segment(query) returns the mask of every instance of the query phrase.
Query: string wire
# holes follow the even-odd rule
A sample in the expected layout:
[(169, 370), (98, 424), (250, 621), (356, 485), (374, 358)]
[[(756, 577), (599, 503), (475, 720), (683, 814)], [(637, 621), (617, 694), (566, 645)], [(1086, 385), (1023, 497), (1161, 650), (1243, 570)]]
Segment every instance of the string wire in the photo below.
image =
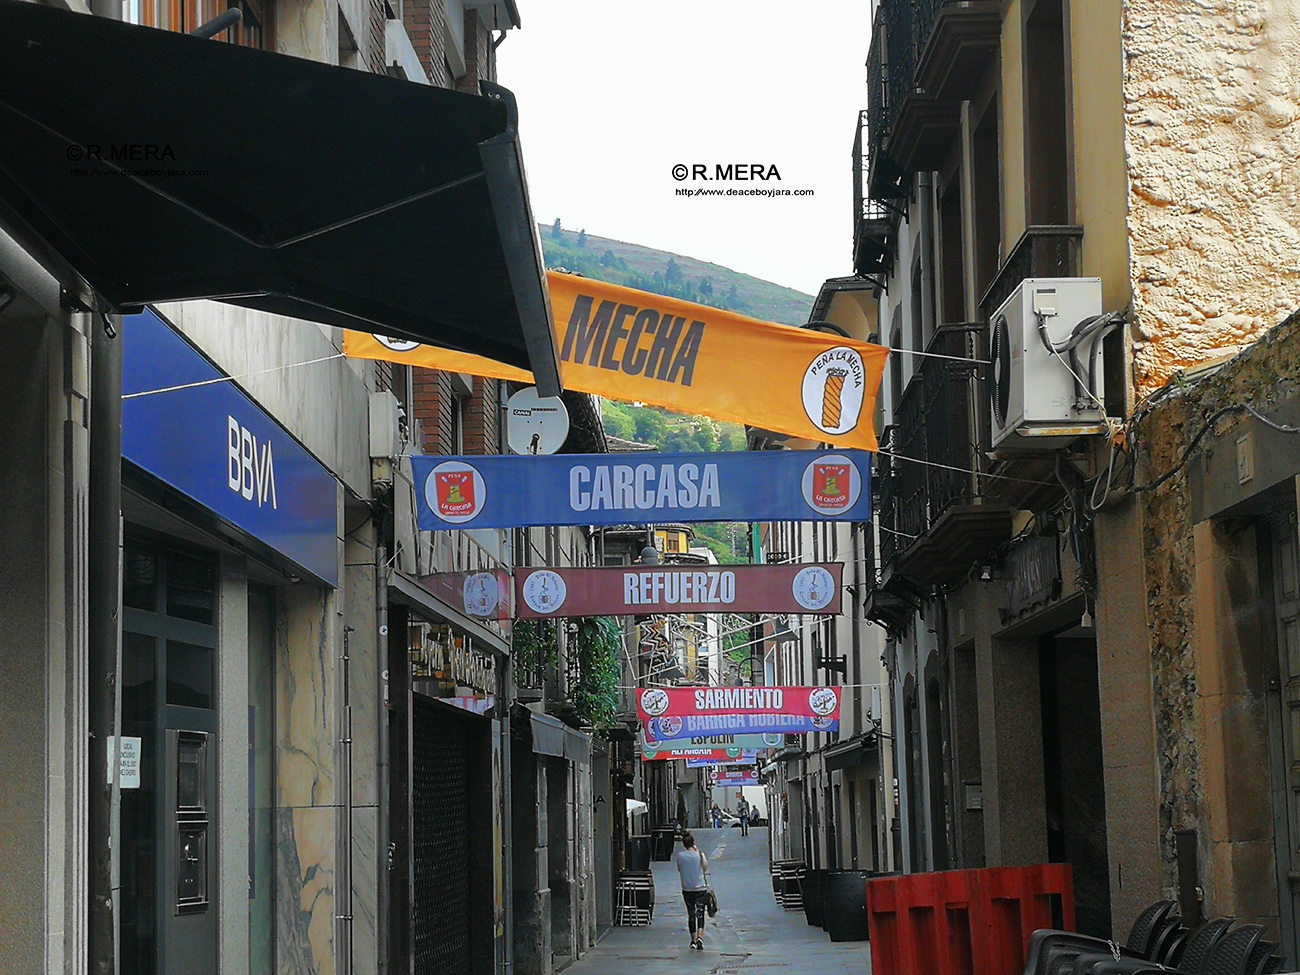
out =
[(122, 400), (128, 400), (146, 396), (172, 392), (201, 387), (219, 383), (235, 381), (284, 370), (346, 358), (342, 352), (306, 361), (277, 366), (233, 376), (223, 376), (211, 379), (121, 395)]

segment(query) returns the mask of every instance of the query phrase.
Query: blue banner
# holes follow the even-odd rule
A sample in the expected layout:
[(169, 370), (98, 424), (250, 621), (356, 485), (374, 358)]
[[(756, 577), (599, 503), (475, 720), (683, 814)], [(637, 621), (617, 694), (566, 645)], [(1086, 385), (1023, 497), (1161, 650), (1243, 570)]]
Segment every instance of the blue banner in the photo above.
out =
[(686, 739), (708, 735), (729, 734), (772, 733), (783, 734), (822, 733), (837, 731), (839, 727), (838, 717), (779, 713), (729, 714), (723, 713), (663, 717), (648, 719), (643, 726), (646, 735), (659, 743), (661, 748), (668, 748), (679, 739)]
[(337, 484), (332, 474), (262, 409), (181, 336), (151, 310), (123, 319), (122, 456), (332, 587), (338, 586)]
[(411, 457), (417, 487), (419, 528), (426, 530), (465, 528), (507, 528), (540, 525), (614, 525), (664, 523), (786, 521), (869, 521), (871, 453), (863, 451), (842, 450), (817, 453), (806, 451), (767, 451), (700, 454)]

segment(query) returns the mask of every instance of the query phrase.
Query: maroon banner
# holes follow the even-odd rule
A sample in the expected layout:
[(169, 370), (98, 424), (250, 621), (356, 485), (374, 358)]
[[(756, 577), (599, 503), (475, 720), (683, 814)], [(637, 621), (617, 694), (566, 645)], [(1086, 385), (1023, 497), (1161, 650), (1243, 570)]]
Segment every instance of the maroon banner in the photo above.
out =
[(839, 689), (831, 687), (687, 687), (639, 689), (637, 699), (638, 717), (642, 723), (647, 738), (662, 742), (699, 736), (725, 734), (826, 732), (837, 730), (840, 705)]
[(471, 573), (461, 572), (439, 573), (421, 577), (419, 581), (421, 586), (443, 602), (464, 611), (466, 615), (478, 619), (507, 620), (511, 618), (511, 597), (512, 591), (509, 572), (505, 570), (485, 570)]
[(716, 566), (670, 565), (647, 568), (547, 568), (515, 570), (516, 611), (519, 618), (529, 618), (717, 612), (756, 613), (837, 614), (841, 612), (842, 563)]

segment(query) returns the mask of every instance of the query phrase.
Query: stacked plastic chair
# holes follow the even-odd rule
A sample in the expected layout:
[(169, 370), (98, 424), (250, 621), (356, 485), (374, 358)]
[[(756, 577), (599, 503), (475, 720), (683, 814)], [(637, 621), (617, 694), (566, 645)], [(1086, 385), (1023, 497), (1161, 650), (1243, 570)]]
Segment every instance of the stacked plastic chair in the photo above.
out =
[(1037, 931), (1031, 936), (1024, 975), (1073, 975), (1075, 959), (1084, 954), (1107, 953), (1112, 956), (1133, 958), (1149, 962), (1160, 939), (1167, 936), (1171, 914), (1175, 905), (1172, 900), (1163, 900), (1151, 905), (1136, 918), (1124, 945), (1102, 939), (1072, 932), (1056, 931), (1045, 929)]

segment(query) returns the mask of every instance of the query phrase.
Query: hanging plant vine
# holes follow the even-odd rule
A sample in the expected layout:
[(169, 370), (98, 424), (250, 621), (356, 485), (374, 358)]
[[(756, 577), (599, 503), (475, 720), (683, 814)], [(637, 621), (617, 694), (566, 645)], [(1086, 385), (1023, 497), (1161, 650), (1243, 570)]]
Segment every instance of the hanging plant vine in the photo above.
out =
[(516, 620), (512, 632), (512, 651), (517, 680), (526, 682), (530, 675), (539, 683), (544, 679), (544, 668), (556, 665), (558, 658), (558, 635), (555, 620)]
[(619, 702), (618, 681), (620, 676), (619, 653), (622, 642), (622, 630), (613, 617), (586, 617), (578, 620), (576, 633), (570, 644), (570, 652), (577, 653), (580, 675), (577, 684), (571, 689), (570, 704), (579, 719), (596, 728), (608, 728), (617, 724)]

